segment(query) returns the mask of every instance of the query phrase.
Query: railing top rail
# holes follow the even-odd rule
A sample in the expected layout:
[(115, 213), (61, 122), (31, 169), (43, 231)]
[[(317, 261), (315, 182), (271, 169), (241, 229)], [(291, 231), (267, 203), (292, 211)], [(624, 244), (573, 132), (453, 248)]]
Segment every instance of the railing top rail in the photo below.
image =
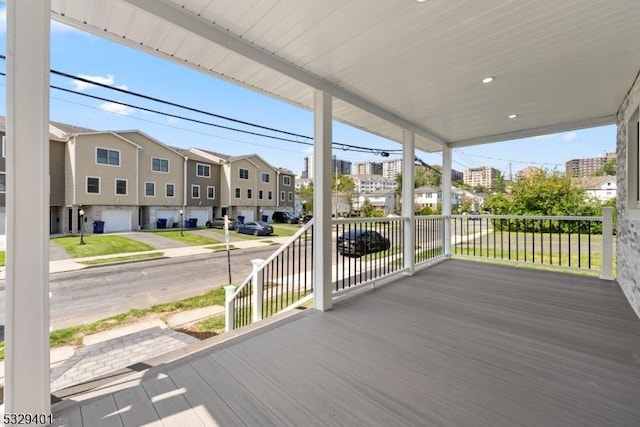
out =
[(406, 221), (410, 219), (407, 217), (397, 216), (395, 217), (381, 217), (359, 218), (344, 218), (332, 219), (332, 224), (351, 223), (361, 223), (382, 222), (391, 222), (389, 221), (395, 222)]
[(232, 300), (236, 298), (236, 297), (248, 284), (251, 280), (253, 276), (251, 275), (249, 275), (236, 289), (230, 299)]
[(441, 215), (416, 215), (415, 214), (414, 219), (427, 219), (431, 218), (438, 219), (443, 219), (448, 218), (448, 216), (439, 214)]
[(516, 219), (539, 220), (559, 220), (582, 221), (602, 221), (604, 217), (600, 216), (554, 216), (532, 215), (499, 215), (483, 214), (465, 215), (457, 214), (455, 215), (451, 215), (451, 218), (477, 218), (500, 219)]

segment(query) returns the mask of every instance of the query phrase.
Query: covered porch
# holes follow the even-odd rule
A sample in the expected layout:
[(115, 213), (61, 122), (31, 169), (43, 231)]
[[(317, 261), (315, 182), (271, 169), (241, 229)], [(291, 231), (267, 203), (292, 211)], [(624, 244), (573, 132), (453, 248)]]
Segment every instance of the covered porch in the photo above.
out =
[(368, 426), (433, 425), (540, 426), (637, 425), (640, 421), (640, 322), (616, 283), (597, 278), (451, 259), (395, 282), (340, 299), (328, 313), (310, 309), (234, 337), (175, 360), (158, 360), (148, 369), (86, 394), (73, 395), (53, 407), (56, 425), (74, 426), (127, 425), (355, 425)]

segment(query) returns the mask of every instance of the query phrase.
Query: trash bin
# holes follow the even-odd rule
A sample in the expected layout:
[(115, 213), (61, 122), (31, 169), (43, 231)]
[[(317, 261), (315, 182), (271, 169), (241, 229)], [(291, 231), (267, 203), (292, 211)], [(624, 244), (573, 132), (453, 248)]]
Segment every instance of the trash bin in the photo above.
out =
[(161, 218), (160, 217), (157, 221), (157, 228), (160, 229), (166, 229), (167, 227), (167, 219)]
[(268, 215), (262, 215), (261, 217), (261, 221), (264, 222), (268, 222)]
[(94, 221), (93, 224), (93, 233), (96, 234), (100, 234), (104, 233), (104, 226), (105, 222), (103, 221)]
[(191, 218), (190, 220), (189, 218), (190, 224), (190, 228), (197, 228), (197, 224), (198, 218)]
[(244, 224), (244, 220), (245, 218), (244, 216), (240, 216), (240, 214), (237, 218), (237, 219), (240, 224)]

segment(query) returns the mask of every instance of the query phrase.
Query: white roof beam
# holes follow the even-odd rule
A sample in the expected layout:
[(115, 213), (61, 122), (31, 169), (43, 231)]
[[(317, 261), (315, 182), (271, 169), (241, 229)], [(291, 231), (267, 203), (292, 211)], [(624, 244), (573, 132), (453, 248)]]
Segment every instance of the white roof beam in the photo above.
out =
[(447, 146), (447, 142), (429, 130), (405, 119), (337, 85), (319, 77), (256, 46), (216, 26), (171, 2), (164, 0), (124, 0), (128, 3), (141, 10), (158, 17), (172, 24), (228, 49), (233, 52), (259, 63), (307, 85), (315, 89), (324, 91), (352, 105), (378, 117), (423, 137), (442, 147)]

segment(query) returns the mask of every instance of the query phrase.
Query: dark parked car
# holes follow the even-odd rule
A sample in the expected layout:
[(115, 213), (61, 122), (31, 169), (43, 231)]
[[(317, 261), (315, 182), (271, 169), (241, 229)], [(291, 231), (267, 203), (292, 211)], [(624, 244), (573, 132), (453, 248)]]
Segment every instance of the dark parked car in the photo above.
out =
[(274, 223), (281, 223), (298, 224), (300, 220), (300, 217), (288, 212), (274, 212), (272, 215), (272, 219)]
[(251, 221), (244, 224), (237, 223), (235, 229), (237, 232), (245, 234), (251, 234), (256, 236), (260, 235), (267, 236), (273, 234), (273, 227), (266, 222), (258, 221)]
[[(223, 229), (224, 227), (224, 218), (222, 217), (217, 217), (210, 221), (207, 221), (207, 224), (206, 224), (208, 228), (218, 228)], [(229, 229), (234, 229), (236, 228), (237, 220), (233, 218), (229, 218)]]
[(360, 229), (347, 232), (338, 237), (337, 242), (337, 249), (340, 254), (344, 256), (354, 256), (358, 257), (367, 254), (386, 250), (390, 248), (390, 240), (373, 230)]

